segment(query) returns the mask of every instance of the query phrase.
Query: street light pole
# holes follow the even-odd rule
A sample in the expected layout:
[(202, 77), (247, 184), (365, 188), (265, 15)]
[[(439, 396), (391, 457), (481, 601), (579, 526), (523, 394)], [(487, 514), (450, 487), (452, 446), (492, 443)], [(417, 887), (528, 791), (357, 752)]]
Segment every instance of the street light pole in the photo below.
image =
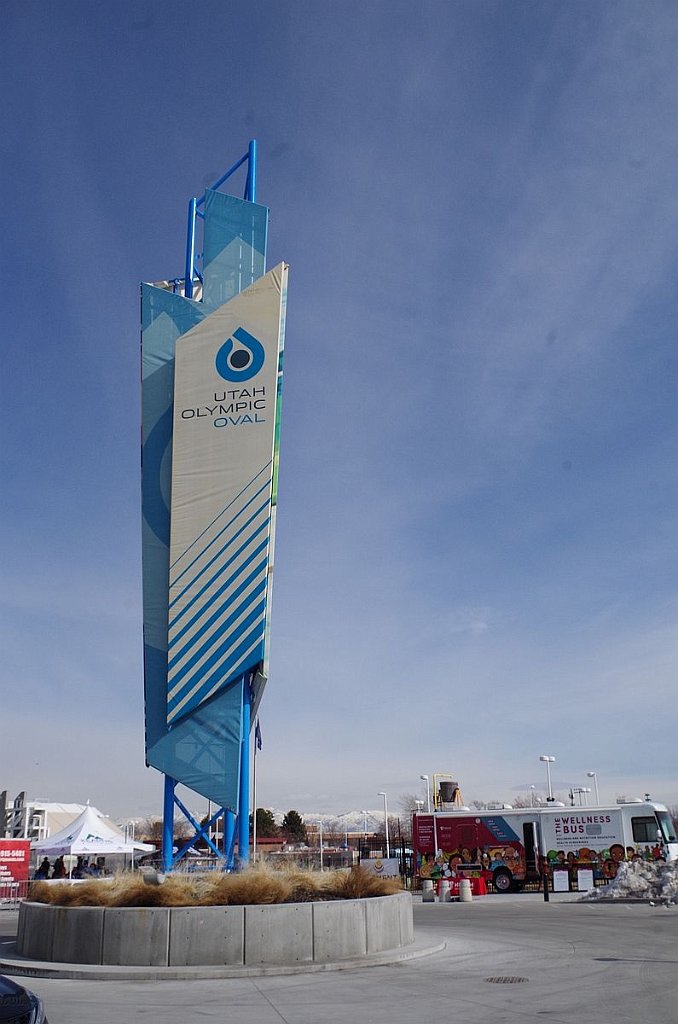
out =
[(367, 816), (368, 812), (366, 810), (362, 810), (361, 813), (363, 814), (364, 824), (364, 835), (366, 838), (367, 832)]
[(596, 805), (599, 805), (599, 798), (597, 777), (597, 773), (594, 771), (587, 771), (587, 777), (592, 778), (594, 782), (594, 789), (595, 793)]
[(323, 872), (324, 871), (323, 862), (323, 825), (322, 820), (319, 820), (319, 835), (320, 857), (320, 871)]
[(540, 755), (539, 760), (546, 763), (547, 773), (548, 799), (547, 799), (549, 803), (555, 802), (554, 801), (552, 790), (551, 780), (550, 765), (555, 762), (556, 758), (552, 755)]
[(420, 775), (420, 779), (426, 783), (427, 812), (430, 814), (431, 812), (430, 789), (429, 784), (429, 775), (425, 774)]
[(390, 858), (389, 828), (388, 819), (387, 794), (381, 790), (377, 795), (382, 796), (384, 801), (385, 834), (386, 842), (386, 859)]

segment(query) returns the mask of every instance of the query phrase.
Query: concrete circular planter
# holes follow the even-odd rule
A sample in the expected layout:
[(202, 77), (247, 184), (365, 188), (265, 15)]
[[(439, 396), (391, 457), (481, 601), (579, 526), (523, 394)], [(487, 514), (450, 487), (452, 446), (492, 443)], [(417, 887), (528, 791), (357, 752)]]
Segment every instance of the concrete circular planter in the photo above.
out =
[(412, 899), (408, 892), (364, 899), (292, 904), (163, 908), (62, 907), (30, 902), (20, 904), (16, 951), (23, 957), (54, 963), (172, 967), (219, 965), (252, 966), (335, 962), (408, 946), (414, 942)]

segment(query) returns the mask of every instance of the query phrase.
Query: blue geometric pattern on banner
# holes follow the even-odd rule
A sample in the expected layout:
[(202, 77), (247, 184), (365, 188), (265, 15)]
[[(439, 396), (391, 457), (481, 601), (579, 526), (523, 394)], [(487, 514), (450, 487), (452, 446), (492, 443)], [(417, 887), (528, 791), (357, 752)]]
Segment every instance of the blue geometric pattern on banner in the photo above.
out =
[(266, 603), (264, 599), (260, 604), (252, 609), (244, 622), (245, 627), (252, 626), (235, 649), (228, 640), (216, 650), (204, 667), (208, 670), (227, 652), (229, 658), (218, 664), (216, 671), (206, 676), (203, 670), (196, 674), (197, 681), (193, 690), (189, 691), (184, 703), (180, 706), (174, 701), (170, 701), (168, 719), (172, 725), (176, 719), (189, 712), (183, 709), (190, 706), (190, 711), (194, 711), (216, 693), (222, 690), (224, 686), (223, 677), (234, 676), (239, 677), (243, 671), (242, 666), (253, 659), (249, 656), (254, 655), (255, 662), (259, 663), (263, 656), (264, 622)]
[[(198, 624), (202, 610), (184, 625), (174, 636), (169, 645), (168, 651), (173, 654), (168, 663), (168, 668), (173, 669), (182, 658), (186, 655), (197, 639), (201, 638), (209, 628), (217, 622), (221, 616), (223, 608), (230, 608), (236, 599), (240, 597), (245, 591), (250, 590), (266, 561), (265, 556), (243, 579), (240, 569), (228, 578), (210, 599), (209, 608), (212, 614), (203, 622), (199, 629), (193, 632), (187, 644), (183, 647), (177, 650), (176, 646), (192, 628)], [(217, 600), (227, 591), (227, 587), (234, 582), (239, 584), (230, 591), (231, 601), (222, 602), (218, 605)], [(252, 553), (252, 559), (266, 552), (267, 536)], [(180, 678), (185, 672), (181, 671), (172, 675), (173, 679)], [(245, 568), (249, 568), (251, 559), (246, 563)], [(175, 619), (178, 623), (182, 613)]]
[(242, 728), (242, 677), (221, 692), (211, 701), (203, 705), (168, 731), (165, 725), (164, 733), (147, 752), (148, 763), (222, 807), (237, 810), (240, 779), (240, 747)]
[[(192, 583), (199, 581), (214, 565), (229, 546), (243, 537), (249, 526), (253, 524), (263, 512), (267, 512), (269, 505), (268, 499), (258, 507), (244, 524), (233, 536), (223, 548), (219, 549), (203, 568), (199, 570), (196, 576), (185, 585), (182, 582), (182, 589), (174, 600), (170, 601), (169, 608), (173, 607), (181, 597), (185, 596)], [(171, 621), (171, 626), (180, 620), (193, 606), (198, 599), (203, 596), (206, 591), (214, 581), (215, 577), (207, 577), (202, 587), (184, 606)], [(256, 529), (256, 536), (267, 529), (270, 520), (268, 516)], [(242, 546), (232, 554), (233, 561), (242, 550)]]
[[(142, 512), (143, 518), (159, 542), (169, 550), (170, 534), (170, 519), (168, 505), (165, 494), (170, 485), (166, 478), (169, 461), (167, 455), (172, 438), (173, 412), (171, 406), (157, 421), (148, 435), (142, 449), (145, 478), (142, 499)], [(163, 371), (158, 371), (159, 376)]]
[(205, 220), (203, 244), (203, 299), (211, 305), (218, 306), (231, 299), (264, 275), (268, 219), (268, 208), (208, 188), (205, 194)]
[(170, 732), (167, 725), (167, 657), (169, 550), (169, 512), (171, 481), (171, 443), (174, 383), (174, 349), (177, 338), (202, 321), (212, 310), (208, 305), (185, 299), (180, 295), (149, 285), (142, 285), (142, 363), (143, 395), (142, 502), (142, 538), (144, 573), (144, 667), (146, 722), (146, 762), (223, 806), (237, 807), (241, 718), (241, 693), (238, 685), (221, 693), (209, 706), (209, 713), (185, 720)]
[(181, 606), (169, 618), (168, 704), (167, 713), (170, 724), (192, 711), (238, 675), (257, 666), (262, 661), (266, 622), (266, 594), (268, 582), (268, 557), (270, 522), (270, 463), (268, 463), (213, 521), (170, 569), (170, 610), (181, 597)]
[[(211, 310), (205, 306), (154, 286), (143, 285), (141, 294), (142, 318), (142, 378), (143, 399), (142, 442), (142, 536), (144, 615), (144, 636), (147, 644), (160, 651), (167, 650), (167, 582), (169, 571), (169, 511), (171, 480), (171, 439), (174, 381), (174, 348), (177, 338), (203, 320)], [(166, 699), (166, 680), (160, 682), (146, 671), (146, 700)]]
[[(207, 629), (216, 623), (224, 613), (228, 613), (222, 624), (222, 636), (244, 613), (252, 604), (252, 598), (260, 598), (265, 595), (266, 583), (265, 578), (248, 595), (248, 599), (238, 604), (226, 602), (218, 606), (201, 631), (193, 637), (193, 643), (186, 645), (167, 663), (172, 668), (188, 656), (181, 669), (172, 677), (175, 681), (175, 685), (169, 696), (175, 704), (181, 696), (176, 683), (182, 683), (197, 663), (210, 653), (224, 647), (223, 642), (216, 648), (208, 642), (195, 648), (195, 641), (199, 642), (206, 633)], [(266, 565), (265, 558), (245, 579), (236, 593), (238, 598), (246, 590), (259, 574), (261, 565)], [(216, 661), (213, 653), (202, 663), (202, 672)], [(188, 685), (193, 681), (189, 678)]]
[(485, 818), (483, 823), (497, 841), (501, 843), (519, 841), (519, 838), (504, 817)]
[[(198, 549), (198, 544), (202, 541), (225, 514), (231, 514), (231, 518), (220, 525), (220, 529), (209, 545), (219, 539), (231, 526), (242, 512), (255, 502), (258, 497), (267, 490), (270, 485), (269, 477), (264, 475), (270, 465), (270, 461), (262, 469), (236, 496), (205, 529), (196, 539), (172, 564), (170, 568), (174, 570), (185, 558), (190, 551), (192, 560), (189, 565), (184, 568), (179, 575), (174, 577), (171, 584), (173, 588), (190, 570), (204, 553), (206, 548)], [(260, 508), (268, 508), (269, 502), (268, 498), (261, 504)], [(239, 507), (245, 497), (245, 490), (249, 495), (247, 501)], [(252, 489), (255, 484), (257, 489)], [(238, 510), (233, 514), (234, 509)]]

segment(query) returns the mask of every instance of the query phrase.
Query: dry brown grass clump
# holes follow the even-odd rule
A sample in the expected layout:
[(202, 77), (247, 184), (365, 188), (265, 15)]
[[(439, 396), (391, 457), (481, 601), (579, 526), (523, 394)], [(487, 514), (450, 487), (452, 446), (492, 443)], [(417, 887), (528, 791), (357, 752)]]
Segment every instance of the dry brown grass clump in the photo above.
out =
[(253, 905), (344, 899), (354, 899), (387, 895), (400, 891), (401, 885), (399, 879), (379, 878), (359, 866), (347, 872), (333, 871), (323, 873), (296, 869), (274, 869), (266, 865), (258, 865), (244, 871), (232, 874), (168, 875), (161, 885), (147, 884), (139, 874), (125, 873), (104, 879), (87, 881), (73, 885), (65, 882), (57, 885), (37, 881), (30, 886), (29, 900), (63, 906), (154, 907)]
[(399, 878), (381, 878), (361, 867), (357, 867), (346, 873), (333, 873), (328, 876), (328, 888), (335, 892), (337, 898), (346, 899), (355, 899), (394, 894), (402, 890), (402, 884)]

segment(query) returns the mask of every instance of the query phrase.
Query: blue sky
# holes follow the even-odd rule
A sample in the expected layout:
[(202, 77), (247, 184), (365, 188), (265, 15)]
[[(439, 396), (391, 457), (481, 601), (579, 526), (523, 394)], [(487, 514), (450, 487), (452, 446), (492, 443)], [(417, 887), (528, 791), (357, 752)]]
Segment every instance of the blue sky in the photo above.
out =
[(417, 791), (420, 773), (457, 774), (466, 799), (510, 799), (523, 787), (545, 784), (539, 753), (553, 753), (555, 790), (586, 784), (586, 770), (597, 770), (602, 798), (645, 793), (678, 804), (675, 752), (677, 623), (676, 284), (678, 277), (678, 12), (671, 2), (540, 2), (199, 3), (190, 10), (179, 2), (29, 3), (6, 6), (0, 52), (2, 92), (4, 343), (0, 436), (2, 464), (2, 722), (0, 788), (64, 801), (91, 801), (112, 815), (160, 813), (161, 777), (143, 765), (139, 460), (139, 283), (182, 271), (186, 201), (215, 179), (258, 138), (259, 200), (271, 208), (269, 267), (285, 259), (290, 273), (270, 681), (262, 707), (263, 750), (258, 762), (258, 804), (340, 813)]

